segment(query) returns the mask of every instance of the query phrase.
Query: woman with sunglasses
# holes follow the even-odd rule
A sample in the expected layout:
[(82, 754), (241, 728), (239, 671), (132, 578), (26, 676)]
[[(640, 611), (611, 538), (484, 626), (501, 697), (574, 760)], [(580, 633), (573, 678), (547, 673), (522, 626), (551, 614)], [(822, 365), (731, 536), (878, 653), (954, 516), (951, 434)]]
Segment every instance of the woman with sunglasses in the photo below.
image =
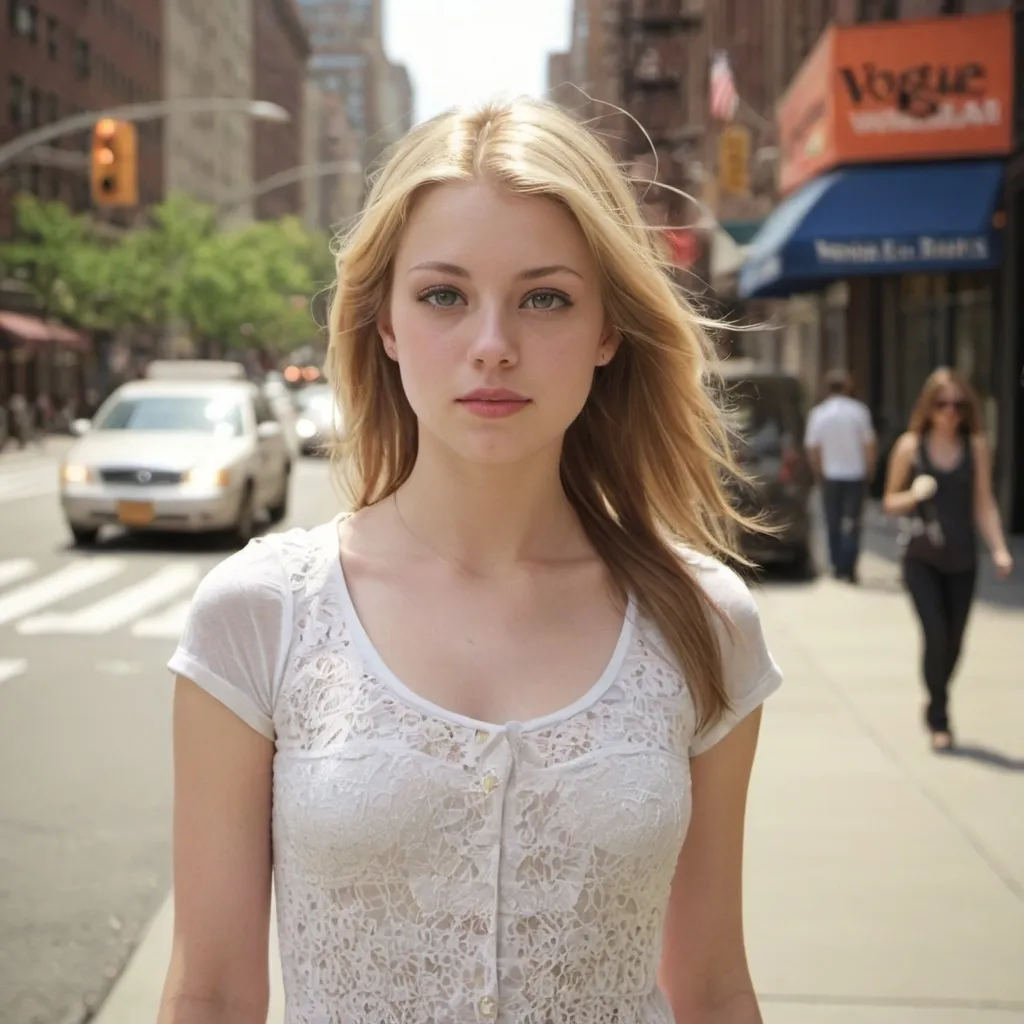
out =
[(924, 718), (935, 750), (949, 750), (954, 744), (948, 709), (948, 690), (957, 661), (974, 594), (977, 566), (976, 532), (980, 531), (987, 542), (998, 577), (1004, 578), (1011, 573), (1013, 561), (1006, 544), (991, 486), (991, 454), (982, 426), (979, 398), (963, 377), (954, 370), (939, 367), (926, 380), (911, 416), (909, 430), (899, 438), (890, 457), (883, 506), (888, 514), (902, 517), (903, 578), (923, 627), (923, 673), (929, 699)]

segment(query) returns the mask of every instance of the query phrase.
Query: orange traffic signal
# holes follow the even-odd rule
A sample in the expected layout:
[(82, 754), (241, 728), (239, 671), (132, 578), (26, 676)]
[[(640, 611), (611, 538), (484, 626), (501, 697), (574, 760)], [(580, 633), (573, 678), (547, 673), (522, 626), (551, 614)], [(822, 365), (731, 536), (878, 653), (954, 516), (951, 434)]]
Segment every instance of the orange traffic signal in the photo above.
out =
[(98, 121), (94, 128), (91, 155), (91, 181), (93, 202), (99, 206), (135, 206), (138, 202), (138, 172), (137, 131), (135, 125), (126, 121), (118, 121), (107, 118)]

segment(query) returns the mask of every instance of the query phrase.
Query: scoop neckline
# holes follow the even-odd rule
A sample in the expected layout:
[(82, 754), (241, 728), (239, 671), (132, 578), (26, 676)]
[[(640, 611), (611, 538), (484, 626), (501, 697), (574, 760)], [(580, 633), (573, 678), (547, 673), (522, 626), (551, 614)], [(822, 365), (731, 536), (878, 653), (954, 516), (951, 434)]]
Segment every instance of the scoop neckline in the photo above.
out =
[(347, 627), (354, 643), (364, 661), (372, 670), (380, 683), (406, 702), (435, 718), (490, 733), (533, 731), (563, 722), (598, 702), (619, 678), (633, 638), (636, 614), (633, 598), (629, 595), (617, 642), (603, 671), (595, 683), (571, 704), (548, 714), (523, 721), (513, 720), (500, 724), (464, 715), (436, 703), (405, 684), (387, 664), (369, 636), (357, 612), (348, 585), (343, 562), (339, 526), (347, 514), (341, 513), (329, 522), (330, 538), (327, 546), (333, 562), (331, 576), (341, 601)]

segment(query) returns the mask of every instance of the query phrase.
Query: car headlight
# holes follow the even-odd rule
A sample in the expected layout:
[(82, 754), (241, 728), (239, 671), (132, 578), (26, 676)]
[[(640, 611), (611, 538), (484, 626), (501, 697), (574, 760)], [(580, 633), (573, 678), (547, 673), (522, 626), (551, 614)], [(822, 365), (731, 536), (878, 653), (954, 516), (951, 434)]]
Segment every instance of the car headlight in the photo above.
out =
[(216, 467), (196, 467), (186, 473), (185, 483), (191, 486), (206, 488), (225, 488), (229, 486), (231, 481), (230, 471), (224, 468)]
[(317, 431), (316, 425), (310, 420), (305, 418), (299, 420), (296, 425), (296, 433), (302, 438), (307, 439), (313, 437)]
[(61, 479), (63, 484), (81, 484), (93, 482), (96, 478), (96, 473), (91, 467), (79, 464), (68, 463), (61, 466)]

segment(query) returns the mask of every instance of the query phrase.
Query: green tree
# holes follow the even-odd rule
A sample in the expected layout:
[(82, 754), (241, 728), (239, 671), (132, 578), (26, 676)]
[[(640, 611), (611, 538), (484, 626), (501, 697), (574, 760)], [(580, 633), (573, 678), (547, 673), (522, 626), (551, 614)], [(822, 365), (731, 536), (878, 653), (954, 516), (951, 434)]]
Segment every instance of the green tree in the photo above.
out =
[(23, 282), (30, 291), (44, 317), (73, 317), (76, 307), (84, 297), (76, 292), (81, 283), (77, 271), (82, 265), (83, 250), (91, 245), (88, 223), (84, 217), (72, 214), (61, 202), (43, 202), (32, 195), (20, 195), (15, 200), (16, 241), (0, 245), (0, 264), (8, 274)]

